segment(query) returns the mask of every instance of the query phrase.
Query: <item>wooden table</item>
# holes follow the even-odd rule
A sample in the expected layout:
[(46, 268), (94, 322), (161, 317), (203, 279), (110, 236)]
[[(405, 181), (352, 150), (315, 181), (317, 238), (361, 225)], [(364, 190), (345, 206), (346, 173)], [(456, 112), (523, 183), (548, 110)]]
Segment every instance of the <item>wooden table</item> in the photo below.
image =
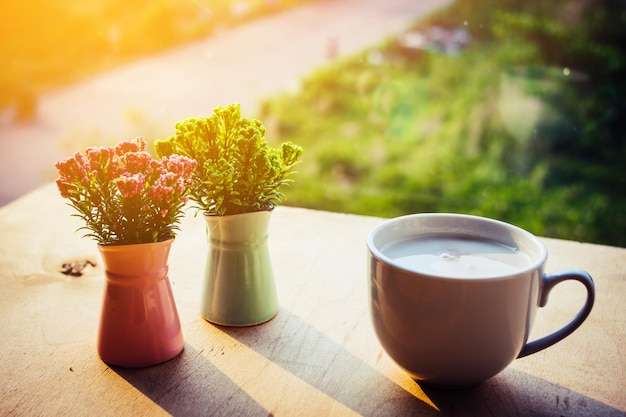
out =
[[(266, 324), (248, 328), (224, 328), (207, 323), (199, 315), (201, 279), (207, 252), (203, 219), (188, 212), (170, 254), (170, 276), (186, 339), (184, 353), (163, 365), (135, 370), (112, 368), (101, 362), (96, 351), (96, 337), (104, 275), (95, 242), (73, 232), (80, 225), (51, 184), (0, 209), (0, 415), (138, 416), (143, 415), (310, 416), (343, 415), (386, 416), (432, 415), (505, 416), (625, 416), (626, 407), (626, 249), (543, 238), (550, 252), (547, 271), (568, 267), (584, 268), (594, 277), (597, 289), (597, 302), (589, 318), (573, 335), (547, 350), (514, 362), (508, 369), (476, 388), (463, 391), (442, 391), (420, 386), (404, 374), (381, 349), (370, 324), (367, 295), (365, 236), (382, 219), (279, 206), (273, 215), (270, 228), (270, 249), (281, 305), (278, 316)], [(539, 312), (531, 339), (568, 321), (584, 302), (584, 289), (577, 283), (563, 283), (552, 292), (548, 306)], [(93, 260), (97, 267), (87, 266), (84, 276), (73, 278), (59, 272), (64, 261)]]

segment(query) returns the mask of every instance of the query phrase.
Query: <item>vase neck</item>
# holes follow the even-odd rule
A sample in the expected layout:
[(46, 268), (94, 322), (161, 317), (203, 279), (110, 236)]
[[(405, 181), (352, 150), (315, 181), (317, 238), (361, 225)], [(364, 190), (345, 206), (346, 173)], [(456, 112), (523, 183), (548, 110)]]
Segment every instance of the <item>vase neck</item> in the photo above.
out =
[(223, 250), (254, 250), (267, 244), (268, 239), (268, 235), (266, 234), (259, 239), (240, 241), (234, 241), (222, 240), (211, 237), (208, 239), (211, 246)]
[(115, 280), (135, 280), (141, 277), (147, 277), (142, 279), (154, 280), (160, 277), (166, 277), (168, 270), (168, 258), (172, 240), (160, 242), (132, 245), (110, 246), (99, 246), (100, 251), (108, 279)]
[(263, 244), (267, 239), (269, 223), (272, 211), (261, 211), (256, 212), (224, 216), (205, 216), (209, 238), (212, 241), (231, 244), (247, 242), (251, 244)]
[(142, 284), (145, 285), (153, 284), (168, 277), (168, 267), (166, 266), (163, 268), (158, 269), (142, 274), (136, 275), (124, 273), (116, 273), (106, 269), (106, 280), (117, 285), (137, 286)]

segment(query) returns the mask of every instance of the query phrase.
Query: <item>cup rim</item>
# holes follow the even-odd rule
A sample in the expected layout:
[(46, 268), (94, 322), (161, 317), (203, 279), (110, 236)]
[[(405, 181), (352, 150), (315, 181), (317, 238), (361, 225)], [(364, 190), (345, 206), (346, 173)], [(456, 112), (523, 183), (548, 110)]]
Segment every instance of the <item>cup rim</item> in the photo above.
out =
[[(486, 217), (480, 216), (457, 213), (415, 213), (391, 218), (384, 221), (373, 228), (367, 235), (366, 243), (369, 251), (372, 256), (390, 267), (418, 276), (428, 277), (441, 280), (483, 281), (490, 280), (508, 279), (515, 276), (524, 275), (541, 268), (542, 269), (547, 259), (547, 248), (535, 235), (522, 228), (506, 222)], [(374, 241), (378, 234), (385, 230), (398, 224), (416, 219), (434, 219), (437, 218), (453, 218), (461, 220), (480, 221), (493, 226), (503, 228), (518, 235), (522, 236), (538, 250), (538, 254), (533, 258), (528, 266), (507, 274), (500, 274), (496, 276), (474, 277), (458, 277), (435, 274), (408, 268), (398, 264), (391, 258), (383, 253), (376, 245)], [(504, 244), (504, 242), (498, 242)]]

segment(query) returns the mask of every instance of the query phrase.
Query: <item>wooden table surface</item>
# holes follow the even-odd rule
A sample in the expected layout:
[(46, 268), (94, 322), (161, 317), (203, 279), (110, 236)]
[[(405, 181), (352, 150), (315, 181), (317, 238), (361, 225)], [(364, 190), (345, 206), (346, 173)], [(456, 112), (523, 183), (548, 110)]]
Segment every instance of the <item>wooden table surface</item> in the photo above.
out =
[[(108, 367), (96, 353), (97, 326), (104, 278), (96, 243), (73, 231), (80, 226), (52, 183), (0, 209), (0, 416), (25, 415), (119, 416), (160, 415), (189, 416), (320, 416), (335, 415), (394, 416), (622, 416), (626, 415), (626, 249), (544, 238), (549, 251), (547, 272), (566, 267), (582, 267), (594, 277), (597, 292), (596, 305), (586, 322), (569, 337), (549, 349), (516, 361), (502, 373), (473, 389), (461, 391), (443, 391), (420, 386), (403, 373), (382, 350), (373, 332), (369, 317), (366, 274), (366, 234), (383, 219), (285, 207), (276, 208), (271, 221), (269, 246), (281, 305), (279, 314), (268, 323), (251, 328), (229, 328), (212, 325), (199, 316), (200, 289), (207, 249), (203, 219), (188, 211), (170, 254), (170, 277), (186, 340), (184, 353), (163, 365), (133, 370)], [(584, 288), (576, 283), (562, 283), (551, 294), (549, 304), (537, 316), (531, 340), (560, 326), (571, 318), (584, 302)], [(97, 264), (86, 268), (84, 276), (73, 278), (59, 272), (64, 262), (89, 259)]]

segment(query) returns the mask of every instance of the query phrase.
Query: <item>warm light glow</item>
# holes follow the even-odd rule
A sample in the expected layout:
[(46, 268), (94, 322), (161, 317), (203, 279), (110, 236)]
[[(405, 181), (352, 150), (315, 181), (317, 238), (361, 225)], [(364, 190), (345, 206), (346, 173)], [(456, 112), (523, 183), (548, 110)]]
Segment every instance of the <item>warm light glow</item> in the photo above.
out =
[(419, 384), (412, 379), (391, 360), (388, 355), (381, 350), (376, 363), (376, 369), (400, 387), (427, 405), (438, 411), (441, 411), (438, 406), (434, 403), (422, 389)]
[(278, 2), (250, 0), (69, 0), (3, 0), (0, 4), (0, 16), (4, 17), (0, 30), (0, 54), (3, 58), (3, 64), (0, 69), (0, 109), (9, 106), (20, 105), (42, 92), (68, 84), (136, 58), (158, 52), (210, 34), (215, 31), (273, 11), (278, 8), (296, 5), (302, 1)]
[[(303, 374), (298, 375), (248, 346), (217, 327), (212, 326), (208, 337), (212, 346), (222, 346), (218, 349), (197, 349), (203, 352), (203, 356), (251, 397), (275, 416), (292, 414), (294, 410), (300, 410), (303, 414), (314, 416), (325, 415), (360, 416), (359, 410), (351, 408), (350, 404), (341, 402), (341, 386), (337, 386), (337, 397), (331, 392), (324, 392), (324, 387), (314, 385), (303, 379), (302, 375), (316, 377), (316, 372), (320, 373), (322, 383), (326, 385), (326, 372), (329, 372), (328, 379), (332, 379), (332, 371), (319, 371), (318, 369), (327, 365), (315, 362), (315, 358), (309, 358), (310, 362), (295, 365)], [(344, 357), (336, 357), (337, 372), (344, 372), (352, 366), (350, 362), (355, 361), (361, 362), (372, 375), (389, 385), (393, 384), (398, 386), (433, 409), (440, 411), (430, 398), (424, 393), (420, 386), (403, 372), (384, 354), (378, 355), (374, 363), (369, 363), (359, 354), (352, 352), (346, 352)], [(330, 346), (342, 346), (329, 335), (320, 333), (321, 341), (314, 348), (324, 347), (326, 342)], [(344, 379), (348, 385), (354, 375), (346, 374)], [(294, 353), (298, 348), (294, 346)]]
[[(264, 408), (274, 416), (289, 415), (295, 410), (299, 410), (304, 415), (314, 416), (325, 415), (359, 416), (359, 414), (345, 405), (335, 400), (321, 391), (224, 332), (214, 327), (211, 337), (214, 346), (223, 346), (223, 354), (210, 350), (204, 350), (203, 356)], [(229, 357), (237, 357), (233, 360), (228, 360)]]

